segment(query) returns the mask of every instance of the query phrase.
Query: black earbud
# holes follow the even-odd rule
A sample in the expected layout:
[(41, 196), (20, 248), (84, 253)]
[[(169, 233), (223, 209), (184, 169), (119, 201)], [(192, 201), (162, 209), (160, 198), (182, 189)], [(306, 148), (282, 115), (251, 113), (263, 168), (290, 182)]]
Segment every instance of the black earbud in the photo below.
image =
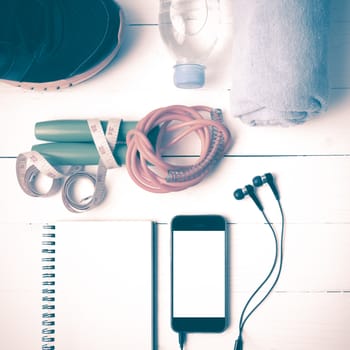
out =
[(270, 187), (277, 201), (279, 201), (280, 197), (279, 192), (276, 185), (275, 184), (273, 176), (271, 173), (266, 173), (265, 175), (259, 176), (254, 177), (252, 182), (254, 186), (250, 185), (246, 185), (245, 187), (241, 189), (237, 189), (234, 193), (234, 197), (238, 200), (242, 200), (246, 195), (249, 195), (255, 203), (260, 210), (263, 211), (263, 206), (257, 196), (254, 187), (260, 187), (264, 184), (267, 183)]
[[(251, 295), (243, 308), (240, 318), (239, 325), (239, 333), (234, 345), (234, 350), (243, 350), (243, 338), (242, 340), (243, 329), (247, 321), (252, 314), (264, 301), (270, 294), (277, 283), (279, 279), (282, 267), (283, 257), (284, 232), (285, 220), (284, 214), (280, 200), (279, 192), (275, 184), (273, 175), (271, 173), (267, 173), (261, 176), (255, 176), (253, 179), (253, 185), (247, 185), (234, 191), (233, 196), (234, 194), (235, 199), (240, 200), (244, 199), (247, 195), (250, 196), (263, 215), (266, 223), (270, 228), (275, 241), (275, 254), (274, 263), (263, 282), (259, 285)], [(268, 218), (265, 213), (262, 205), (256, 193), (256, 188), (264, 185), (266, 182), (272, 191), (280, 209), (281, 220), (280, 246), (278, 249), (278, 241), (274, 225)], [(272, 275), (275, 270), (276, 266), (278, 266), (278, 271), (276, 275), (273, 279), (272, 286), (265, 294), (257, 303), (248, 314), (246, 314), (247, 308), (261, 288), (265, 285), (266, 282), (270, 281)], [(278, 255), (280, 256), (279, 265), (276, 265)]]
[(276, 200), (280, 200), (280, 196), (277, 188), (274, 182), (274, 181), (273, 177), (271, 173), (267, 173), (262, 176), (257, 176), (253, 178), (253, 182), (254, 186), (259, 187), (266, 183), (269, 185), (276, 199)]
[(255, 190), (253, 186), (251, 185), (246, 185), (244, 188), (235, 190), (234, 193), (234, 198), (238, 200), (242, 200), (246, 195), (249, 195), (252, 199), (258, 208), (262, 211), (264, 210), (262, 205), (255, 192)]

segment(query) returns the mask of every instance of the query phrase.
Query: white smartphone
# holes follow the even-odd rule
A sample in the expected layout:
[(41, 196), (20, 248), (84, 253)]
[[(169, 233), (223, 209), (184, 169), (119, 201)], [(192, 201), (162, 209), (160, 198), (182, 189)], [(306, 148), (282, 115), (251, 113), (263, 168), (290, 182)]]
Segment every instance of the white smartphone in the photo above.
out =
[(228, 242), (227, 226), (224, 217), (217, 215), (181, 215), (173, 218), (171, 225), (171, 327), (177, 332), (221, 332), (227, 327), (227, 295), (228, 281), (227, 274), (228, 256), (227, 252)]

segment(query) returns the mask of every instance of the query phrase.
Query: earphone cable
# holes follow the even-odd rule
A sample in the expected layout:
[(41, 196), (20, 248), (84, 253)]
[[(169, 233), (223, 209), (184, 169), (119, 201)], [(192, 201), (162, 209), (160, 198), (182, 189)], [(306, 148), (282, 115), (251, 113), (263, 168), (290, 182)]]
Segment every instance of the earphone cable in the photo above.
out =
[(178, 339), (180, 350), (183, 350), (184, 349), (184, 345), (186, 340), (186, 333), (182, 331), (181, 330), (178, 334)]
[(264, 280), (259, 286), (252, 294), (246, 303), (241, 314), (239, 325), (239, 334), (238, 338), (240, 346), (239, 348), (242, 349), (243, 348), (242, 335), (243, 329), (247, 321), (250, 317), (255, 311), (266, 299), (270, 294), (276, 285), (279, 279), (282, 270), (284, 254), (283, 248), (284, 242), (284, 237), (285, 217), (283, 209), (280, 200), (277, 200), (281, 216), (281, 224), (280, 247), (280, 259), (279, 264), (278, 271), (272, 285), (271, 286), (264, 296), (255, 306), (248, 314), (245, 318), (244, 315), (247, 308), (255, 296), (270, 278), (272, 274), (275, 269), (278, 257), (278, 245), (276, 232), (272, 224), (263, 211), (261, 211), (264, 218), (266, 222), (270, 228), (273, 234), (275, 243), (275, 256), (274, 261), (272, 267), (267, 276)]
[(271, 269), (270, 269), (268, 274), (263, 281), (250, 296), (244, 307), (240, 317), (239, 326), (240, 333), (242, 332), (244, 325), (250, 316), (255, 310), (262, 302), (262, 301), (258, 303), (250, 313), (244, 318), (244, 313), (245, 315), (246, 310), (253, 299), (260, 290), (267, 282), (275, 269), (277, 263), (278, 255), (278, 245), (277, 236), (273, 227), (271, 223), (267, 217), (264, 211), (261, 211), (264, 218), (266, 222), (270, 228), (273, 234), (275, 247), (275, 254), (273, 263)]

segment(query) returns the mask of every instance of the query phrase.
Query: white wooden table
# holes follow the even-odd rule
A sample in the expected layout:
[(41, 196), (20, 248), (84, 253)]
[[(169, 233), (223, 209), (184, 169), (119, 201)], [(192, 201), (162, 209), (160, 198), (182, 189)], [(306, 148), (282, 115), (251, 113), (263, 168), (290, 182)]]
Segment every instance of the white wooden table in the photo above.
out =
[[(94, 78), (76, 87), (55, 92), (26, 91), (4, 85), (0, 85), (0, 103), (2, 111), (0, 146), (1, 187), (0, 222), (26, 222), (70, 219), (151, 219), (158, 223), (159, 266), (158, 349), (178, 349), (177, 336), (170, 328), (170, 219), (177, 214), (212, 213), (224, 215), (230, 223), (231, 250), (230, 327), (222, 334), (195, 334), (188, 337), (186, 349), (232, 349), (237, 333), (238, 320), (243, 303), (264, 276), (273, 258), (273, 246), (270, 233), (258, 211), (250, 200), (234, 201), (232, 194), (235, 189), (250, 183), (254, 176), (272, 172), (276, 178), (286, 216), (285, 263), (280, 281), (271, 296), (247, 323), (244, 334), (245, 350), (309, 350), (350, 349), (350, 140), (350, 0), (332, 0), (329, 66), (330, 74), (331, 95), (329, 111), (318, 118), (303, 125), (287, 128), (254, 128), (246, 126), (230, 115), (229, 96), (231, 67), (230, 62), (230, 28), (232, 20), (230, 0), (223, 1), (225, 12), (225, 34), (208, 64), (206, 87), (191, 91), (174, 88), (172, 80), (174, 62), (161, 40), (157, 25), (158, 1), (119, 0), (126, 14), (125, 40), (118, 58), (110, 67)], [(155, 108), (174, 104), (194, 105), (203, 104), (223, 109), (225, 120), (234, 138), (233, 147), (214, 173), (197, 186), (179, 193), (155, 194), (145, 192), (134, 184), (124, 168), (109, 171), (107, 176), (108, 198), (97, 208), (84, 214), (72, 214), (64, 208), (59, 195), (46, 199), (29, 198), (20, 190), (15, 177), (15, 158), (21, 152), (28, 151), (36, 141), (34, 135), (34, 124), (39, 121), (54, 119), (99, 118), (121, 117), (127, 120), (138, 120)], [(259, 192), (270, 218), (278, 224), (277, 205), (265, 185)]]

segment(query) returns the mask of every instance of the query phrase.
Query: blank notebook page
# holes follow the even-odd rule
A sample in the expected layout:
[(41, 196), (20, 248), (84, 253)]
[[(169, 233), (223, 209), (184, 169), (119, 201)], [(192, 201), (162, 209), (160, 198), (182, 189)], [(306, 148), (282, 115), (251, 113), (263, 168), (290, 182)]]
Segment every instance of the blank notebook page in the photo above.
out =
[(110, 349), (152, 349), (152, 223), (141, 222), (65, 222), (56, 224), (56, 341), (57, 349), (82, 349), (87, 350)]
[[(44, 343), (42, 331), (47, 327), (41, 325), (44, 312), (54, 314), (54, 334), (45, 334), (55, 340), (50, 345), (54, 345), (56, 350), (78, 349), (85, 350), (116, 349), (137, 349), (150, 350), (154, 348), (153, 306), (153, 275), (154, 271), (153, 248), (153, 224), (149, 221), (72, 221), (55, 223), (55, 232), (54, 245), (48, 247), (55, 249), (55, 277), (53, 286), (43, 286), (42, 274), (49, 271), (42, 271), (41, 261), (43, 244), (42, 225), (27, 225), (31, 230), (18, 229), (13, 225), (7, 225), (8, 233), (2, 232), (0, 236), (1, 251), (0, 290), (0, 325), (3, 334), (0, 338), (0, 349), (18, 349), (39, 350)], [(46, 288), (56, 291), (48, 296), (54, 296), (54, 309), (43, 309), (42, 292)]]

